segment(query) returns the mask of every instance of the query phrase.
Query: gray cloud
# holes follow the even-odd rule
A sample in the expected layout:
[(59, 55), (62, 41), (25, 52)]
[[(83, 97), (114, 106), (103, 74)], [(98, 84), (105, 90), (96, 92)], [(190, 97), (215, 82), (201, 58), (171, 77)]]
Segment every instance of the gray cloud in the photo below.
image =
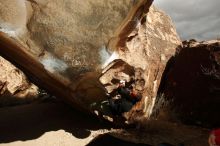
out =
[(206, 40), (215, 39), (220, 36), (220, 0), (189, 0), (185, 1), (181, 0), (154, 0), (154, 4), (161, 9), (167, 13), (172, 19), (182, 40), (194, 38), (198, 40)]

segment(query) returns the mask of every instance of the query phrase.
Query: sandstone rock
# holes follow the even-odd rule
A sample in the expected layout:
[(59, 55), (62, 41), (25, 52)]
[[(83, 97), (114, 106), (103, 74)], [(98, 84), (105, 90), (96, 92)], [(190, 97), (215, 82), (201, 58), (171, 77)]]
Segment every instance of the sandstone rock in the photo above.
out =
[[(15, 43), (15, 40), (6, 37), (0, 33), (0, 52), (6, 58), (19, 66), (30, 78), (35, 83), (57, 96), (65, 99), (76, 108), (90, 110), (90, 105), (96, 102), (100, 102), (107, 99), (105, 95), (105, 91), (102, 86), (98, 81), (99, 75), (101, 74), (100, 81), (107, 88), (108, 93), (116, 88), (115, 84), (117, 84), (120, 79), (124, 79), (128, 81), (135, 80), (135, 87), (143, 93), (143, 99), (135, 105), (130, 112), (124, 113), (127, 123), (136, 123), (144, 125), (147, 130), (146, 121), (157, 124), (156, 127), (160, 129), (155, 132), (160, 132), (161, 128), (165, 129), (159, 138), (163, 142), (163, 138), (171, 133), (174, 139), (169, 140), (174, 144), (178, 143), (184, 135), (181, 133), (176, 134), (171, 132), (177, 127), (176, 125), (164, 124), (163, 119), (170, 121), (174, 112), (167, 112), (166, 107), (161, 109), (160, 100), (163, 104), (163, 99), (169, 101), (170, 93), (172, 86), (167, 83), (169, 89), (164, 92), (166, 98), (158, 97), (157, 95), (162, 76), (168, 61), (174, 56), (177, 48), (182, 44), (169, 17), (165, 14), (154, 7), (151, 7), (148, 13), (152, 0), (141, 0), (133, 1), (127, 0), (121, 1), (109, 0), (105, 1), (99, 0), (89, 0), (85, 1), (69, 0), (62, 1), (58, 0), (29, 0), (26, 4), (27, 17), (22, 14), (14, 12), (12, 16), (16, 18), (15, 14), (21, 15), (22, 23), (15, 24), (15, 28), (25, 28), (27, 32), (21, 36), (17, 35), (18, 39), (22, 45)], [(135, 128), (130, 135), (129, 131), (119, 133), (114, 135), (133, 141), (144, 141), (144, 143), (149, 143), (145, 136), (136, 138), (140, 134)], [(182, 108), (179, 103), (179, 99), (177, 96), (177, 102), (170, 102), (169, 107), (178, 106), (177, 112), (181, 113)], [(14, 19), (5, 19), (4, 13), (1, 13), (1, 19), (7, 23), (12, 24)], [(105, 64), (109, 66), (101, 73), (101, 68)], [(158, 138), (156, 133), (156, 138), (149, 144), (159, 144), (155, 142)], [(219, 54), (214, 53), (215, 60), (219, 60)], [(110, 64), (106, 63), (107, 58), (109, 63), (115, 59), (120, 59)], [(1, 3), (10, 5), (10, 2), (0, 1)], [(112, 118), (104, 116), (104, 118), (112, 121)], [(113, 51), (113, 56), (110, 57), (110, 51)], [(160, 119), (156, 122), (152, 118)], [(202, 114), (198, 111), (195, 115)], [(210, 68), (204, 70), (210, 72)], [(194, 105), (194, 102), (186, 102)], [(9, 28), (2, 25), (2, 28)], [(193, 137), (187, 134), (188, 138)], [(114, 83), (112, 79), (117, 79)], [(193, 106), (189, 108), (195, 110)], [(18, 6), (16, 3), (13, 8)], [(22, 2), (15, 0), (13, 2)], [(13, 30), (17, 33), (17, 29)], [(145, 134), (149, 131), (145, 130)], [(25, 63), (30, 61), (30, 64)], [(218, 70), (215, 67), (214, 71)], [(156, 114), (159, 110), (159, 115)], [(162, 127), (157, 126), (162, 124)], [(188, 134), (192, 132), (189, 130)]]
[[(178, 47), (182, 45), (182, 44), (169, 17), (165, 14), (152, 6), (149, 12), (141, 19), (143, 20), (138, 20), (138, 24), (135, 30), (130, 33), (126, 39), (125, 46), (121, 45), (117, 51), (120, 59), (127, 63), (134, 68), (138, 69), (140, 70), (136, 70), (135, 81), (137, 83), (143, 80), (143, 86), (144, 84), (143, 93), (143, 98), (140, 103), (135, 106), (131, 112), (126, 114), (127, 119), (131, 122), (138, 121), (140, 122), (145, 119), (150, 118), (154, 108), (155, 103), (158, 90), (163, 73), (168, 62), (170, 58), (174, 56)], [(109, 76), (114, 76), (114, 73), (109, 75), (108, 76), (109, 72), (106, 72), (107, 75), (103, 74), (100, 81), (106, 86), (107, 82), (111, 84), (110, 80), (108, 80)], [(111, 69), (123, 73), (124, 71), (120, 69), (122, 66), (116, 67), (113, 66)]]
[(186, 124), (192, 124), (201, 126), (206, 127), (218, 127), (220, 122), (219, 113), (218, 106), (219, 108), (220, 101), (219, 96), (220, 98), (220, 62), (219, 58), (220, 54), (220, 42), (216, 40), (204, 42), (199, 42), (191, 40), (192, 41), (184, 41), (184, 46), (175, 57), (173, 62), (168, 71), (164, 80), (163, 88), (161, 92), (164, 92), (164, 97), (167, 102), (168, 100), (168, 105), (164, 107), (163, 111), (162, 108), (158, 117), (158, 118), (162, 118), (165, 113), (168, 117), (167, 120), (180, 121)]
[[(140, 18), (148, 9), (152, 2), (152, 0), (139, 0), (135, 1), (125, 0), (121, 1), (109, 0), (105, 1), (101, 0), (95, 1), (91, 0), (83, 1), (76, 1), (68, 0), (64, 1), (56, 0), (49, 0), (45, 1), (39, 0), (31, 0), (26, 3), (27, 15), (25, 23), (27, 33), (24, 35), (17, 35), (17, 38), (24, 47), (16, 47), (17, 49), (22, 48), (21, 51), (24, 55), (19, 54), (20, 59), (17, 63), (24, 69), (29, 76), (36, 76), (32, 79), (40, 85), (45, 87), (42, 82), (37, 81), (36, 79), (43, 78), (51, 82), (51, 76), (56, 75), (56, 80), (62, 84), (56, 85), (49, 84), (55, 88), (56, 88), (60, 85), (64, 89), (66, 85), (71, 87), (69, 94), (64, 96), (72, 102), (77, 101), (77, 104), (83, 103), (84, 98), (76, 98), (82, 95), (76, 90), (81, 89), (79, 85), (85, 90), (86, 86), (90, 87), (90, 82), (84, 82), (82, 81), (86, 78), (90, 78), (91, 72), (95, 74), (99, 73), (103, 64), (110, 56), (106, 47), (109, 41), (113, 38), (122, 37), (126, 37), (127, 34), (121, 34), (121, 32), (130, 31), (136, 26), (136, 20)], [(26, 66), (22, 61), (25, 58), (36, 66)], [(3, 54), (11, 61), (15, 59), (16, 54), (10, 56), (6, 54)], [(84, 99), (89, 101), (94, 92), (94, 90), (90, 90), (87, 95), (91, 94), (92, 95)], [(14, 8), (20, 8), (18, 5), (19, 1), (14, 0), (15, 4)], [(116, 45), (111, 45), (111, 50), (115, 50)], [(10, 50), (14, 53), (18, 53), (18, 50)], [(101, 89), (100, 97), (105, 92)], [(5, 41), (13, 43), (12, 47), (15, 47), (13, 41)], [(13, 23), (7, 20), (6, 18), (5, 23)], [(38, 73), (38, 77), (32, 72)], [(6, 2), (2, 1), (0, 2), (3, 4)], [(10, 6), (14, 3), (8, 3)], [(94, 87), (99, 87), (99, 85), (95, 85)], [(65, 91), (60, 91), (61, 87), (59, 91), (63, 93)], [(13, 9), (10, 7), (9, 11)], [(8, 46), (12, 46), (9, 43)], [(31, 8), (29, 7), (31, 3)], [(81, 84), (84, 83), (85, 86)]]
[(5, 31), (9, 32), (10, 35), (15, 36), (20, 33), (21, 33), (25, 30), (26, 26), (27, 15), (26, 8), (25, 0), (13, 0), (7, 1), (1, 0), (0, 3), (0, 29), (1, 31)]
[(30, 101), (37, 97), (38, 89), (34, 84), (30, 83), (22, 72), (6, 60), (4, 58), (0, 57), (0, 106), (23, 103), (29, 101)]
[[(32, 4), (33, 10), (33, 14), (29, 22), (27, 23), (27, 27), (30, 34), (30, 38), (27, 42), (30, 44), (34, 44), (41, 50), (50, 52), (52, 55), (57, 57), (65, 62), (71, 69), (70, 74), (74, 74), (76, 71), (78, 75), (79, 74), (85, 72), (99, 70), (109, 55), (109, 53), (105, 47), (109, 40), (115, 37), (115, 33), (118, 28), (123, 22), (128, 15), (128, 13), (141, 4), (144, 5), (148, 2), (147, 1), (139, 0), (134, 3), (129, 0), (120, 1), (110, 0), (105, 1), (101, 0), (95, 1), (91, 0), (83, 1), (75, 1), (69, 0), (65, 1), (55, 0), (49, 0), (45, 1), (37, 0)], [(34, 47), (30, 45), (31, 48)], [(46, 58), (46, 56), (41, 56)]]
[[(59, 86), (56, 81), (47, 88), (57, 88), (62, 85), (62, 87), (54, 93), (65, 93), (61, 89), (65, 90), (65, 86), (68, 86), (68, 94), (63, 97), (86, 108), (95, 101), (105, 100), (104, 91), (101, 86), (97, 81), (99, 72), (102, 66), (110, 56), (108, 50), (114, 51), (117, 57), (113, 57), (112, 61), (116, 58), (123, 60), (127, 67), (131, 69), (131, 73), (126, 78), (131, 80), (130, 76), (134, 76), (134, 80), (136, 80), (136, 87), (143, 92), (143, 98), (139, 104), (134, 109), (134, 110), (126, 115), (129, 121), (142, 120), (146, 118), (150, 118), (153, 110), (162, 74), (168, 61), (175, 53), (176, 49), (181, 43), (169, 17), (152, 6), (148, 14), (148, 11), (152, 1), (140, 0), (133, 2), (129, 0), (119, 1), (110, 0), (106, 1), (101, 0), (97, 1), (88, 0), (85, 2), (68, 0), (64, 2), (59, 0), (54, 1), (48, 0), (46, 1), (37, 0), (26, 3), (26, 16), (17, 27), (27, 27), (27, 32), (23, 38), (19, 40), (27, 49), (23, 50), (33, 55), (35, 59), (25, 58), (31, 62), (38, 61), (42, 63), (45, 70), (43, 70), (41, 65), (36, 63), (34, 68), (29, 66), (28, 73), (35, 70), (38, 75), (44, 73), (49, 76), (39, 75), (38, 79), (42, 78), (52, 82), (51, 75), (47, 71), (53, 74), (59, 74), (57, 81), (62, 80)], [(106, 72), (111, 79), (115, 70), (112, 69)], [(12, 23), (13, 18), (9, 19), (4, 19), (6, 23)], [(19, 6), (23, 1), (15, 1), (15, 6)], [(45, 86), (42, 82), (37, 85)], [(28, 8), (31, 4), (32, 12)], [(103, 78), (108, 75), (103, 74), (102, 77)], [(1, 4), (6, 4), (2, 0)], [(6, 16), (1, 16), (2, 20)], [(24, 18), (22, 13), (20, 17)], [(37, 76), (32, 73), (31, 76)], [(38, 80), (34, 79), (35, 83)], [(124, 70), (119, 69), (120, 72)], [(139, 113), (136, 112), (138, 109)]]
[[(147, 118), (151, 116), (162, 74), (168, 61), (175, 53), (176, 49), (181, 43), (169, 17), (154, 7), (150, 7), (150, 12), (148, 13), (149, 8), (152, 2), (151, 0), (147, 0), (129, 1), (131, 0), (117, 1), (112, 0), (104, 1), (100, 0), (98, 1), (88, 0), (85, 2), (68, 0), (64, 2), (59, 0), (54, 1), (48, 0), (46, 1), (37, 0), (30, 1), (33, 11), (26, 10), (29, 20), (26, 19), (27, 33), (20, 41), (27, 49), (25, 50), (35, 56), (30, 62), (38, 60), (43, 64), (46, 70), (53, 74), (59, 74), (58, 80), (62, 80), (62, 85), (71, 87), (68, 99), (72, 97), (71, 102), (77, 101), (76, 103), (84, 106), (92, 103), (92, 99), (96, 100), (104, 99), (104, 91), (97, 82), (94, 85), (86, 80), (91, 79), (91, 73), (96, 80), (99, 71), (110, 55), (107, 49), (114, 51), (115, 56), (112, 60), (119, 58), (134, 68), (133, 74), (137, 74), (134, 79), (141, 82), (136, 87), (143, 91), (144, 97), (135, 109), (142, 109), (139, 115), (134, 110), (129, 117), (136, 115)], [(40, 64), (36, 64), (38, 75), (42, 68)], [(96, 87), (100, 88), (99, 94), (93, 94)], [(26, 9), (30, 6), (26, 2)], [(82, 94), (82, 89), (87, 92)], [(47, 79), (42, 74), (43, 79)], [(67, 81), (63, 77), (67, 77)], [(45, 70), (42, 71), (47, 74)], [(49, 80), (50, 74), (47, 78)]]
[[(76, 70), (83, 67), (89, 70), (95, 70), (101, 66), (109, 55), (105, 47), (110, 39), (116, 37), (117, 33), (116, 30), (123, 24), (128, 21), (132, 21), (133, 17), (137, 18), (142, 14), (143, 8), (147, 5), (151, 4), (152, 0), (141, 0), (133, 1), (127, 0), (119, 1), (109, 0), (105, 1), (101, 0), (95, 1), (90, 0), (84, 1), (78, 1), (66, 0), (68, 1), (50, 0), (45, 1), (39, 0), (31, 0), (27, 1), (23, 0), (14, 0), (10, 1), (0, 1), (1, 11), (5, 11), (0, 14), (1, 26), (4, 31), (14, 33), (20, 39), (22, 44), (27, 46), (28, 51), (37, 56), (48, 58), (42, 54), (48, 51), (54, 56), (64, 61), (72, 68)], [(23, 35), (16, 29), (22, 29), (24, 34)], [(99, 55), (104, 52), (106, 56)], [(18, 19), (21, 21), (13, 22)], [(139, 8), (141, 8), (141, 13), (139, 9)], [(84, 72), (80, 70), (79, 72)]]
[(114, 91), (118, 86), (117, 85), (121, 79), (127, 82), (130, 82), (135, 79), (131, 79), (135, 77), (135, 68), (131, 66), (125, 62), (121, 60), (116, 60), (111, 63), (103, 70), (102, 75), (99, 79), (100, 81), (105, 87), (108, 93), (110, 93)]

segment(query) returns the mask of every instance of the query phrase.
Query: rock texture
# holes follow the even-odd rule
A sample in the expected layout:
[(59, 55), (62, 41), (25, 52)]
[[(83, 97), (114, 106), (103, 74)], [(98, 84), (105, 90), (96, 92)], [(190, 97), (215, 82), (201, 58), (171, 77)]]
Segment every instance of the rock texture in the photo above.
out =
[[(83, 1), (71, 0), (62, 1), (58, 0), (49, 0), (45, 1), (39, 0), (31, 0), (27, 1), (23, 0), (13, 0), (9, 2), (1, 1), (2, 7), (6, 5), (9, 6), (1, 10), (7, 11), (7, 14), (1, 14), (0, 19), (2, 19), (2, 26), (5, 32), (14, 33), (18, 37), (22, 44), (26, 46), (28, 51), (40, 58), (40, 59), (47, 68), (48, 60), (54, 64), (58, 64), (60, 66), (56, 67), (56, 71), (60, 71), (59, 67), (63, 65), (66, 66), (62, 71), (68, 75), (71, 74), (78, 75), (90, 71), (95, 71), (101, 68), (102, 64), (108, 59), (109, 53), (105, 46), (112, 39), (117, 37), (118, 33), (122, 26), (126, 26), (125, 23), (131, 21), (132, 23), (130, 29), (136, 24), (132, 21), (133, 17), (136, 19), (140, 17), (153, 0), (141, 0), (133, 1), (127, 0), (119, 1), (109, 0), (105, 1), (101, 0), (96, 1), (90, 0)], [(21, 22), (18, 24), (13, 22), (15, 17), (20, 18)], [(13, 28), (22, 28), (22, 32), (12, 28), (7, 26), (13, 26)], [(54, 58), (61, 60), (53, 62)], [(48, 57), (48, 53), (49, 53), (52, 57)], [(116, 48), (112, 46), (113, 51)], [(23, 11), (16, 12), (21, 9)], [(54, 72), (54, 70), (48, 69)], [(146, 9), (142, 9), (146, 7)]]
[[(33, 79), (38, 82), (36, 78), (40, 79), (41, 77), (51, 82), (51, 76), (59, 74), (55, 84), (48, 84), (47, 88), (51, 87), (58, 88), (58, 83), (61, 79), (59, 85), (63, 87), (55, 91), (63, 93), (61, 90), (68, 86), (68, 95), (65, 95), (64, 97), (86, 108), (94, 102), (106, 99), (103, 88), (98, 82), (98, 76), (102, 66), (110, 56), (109, 51), (114, 51), (115, 56), (112, 60), (119, 58), (133, 68), (134, 79), (138, 82), (140, 81), (136, 87), (140, 90), (144, 97), (138, 106), (130, 113), (126, 117), (131, 122), (135, 120), (139, 117), (150, 118), (154, 107), (155, 101), (161, 78), (167, 62), (175, 53), (176, 48), (181, 44), (180, 40), (170, 19), (167, 15), (152, 6), (149, 11), (152, 0), (143, 0), (133, 1), (127, 0), (121, 1), (109, 0), (105, 1), (101, 0), (96, 1), (88, 0), (86, 2), (66, 0), (65, 2), (59, 0), (53, 1), (49, 0), (45, 1), (37, 0), (26, 2), (20, 0), (13, 0), (17, 4), (11, 3), (6, 3), (10, 6), (20, 8), (20, 4), (26, 4), (26, 14), (19, 16), (26, 19), (18, 26), (26, 28), (23, 35), (17, 35), (17, 38), (25, 48), (20, 52), (26, 52), (34, 57), (28, 60), (36, 65), (35, 69), (31, 67), (27, 69), (29, 73), (34, 70), (40, 74), (46, 73)], [(43, 64), (44, 70), (39, 63), (34, 63), (36, 60)], [(8, 19), (4, 19), (6, 23), (11, 23)], [(3, 19), (9, 17), (1, 14)], [(13, 10), (9, 6), (7, 11)], [(15, 17), (15, 11), (11, 17)], [(41, 86), (46, 86), (39, 82)], [(22, 63), (22, 57), (19, 63)], [(4, 4), (4, 0), (0, 3)], [(31, 76), (35, 76), (32, 72)], [(15, 54), (17, 52), (12, 50)], [(139, 113), (136, 112), (138, 108)]]
[[(118, 47), (117, 53), (119, 54), (118, 58), (119, 58), (134, 68), (133, 75), (136, 74), (134, 78), (136, 83), (143, 80), (143, 84), (140, 90), (143, 95), (141, 102), (135, 106), (131, 112), (126, 114), (127, 119), (131, 122), (138, 120), (138, 122), (147, 118), (150, 118), (156, 101), (157, 93), (163, 73), (168, 62), (171, 57), (175, 55), (176, 49), (182, 45), (182, 44), (169, 17), (165, 14), (152, 6), (149, 11), (141, 20), (137, 20), (138, 25), (134, 31), (132, 31), (126, 39), (126, 43)], [(112, 69), (114, 73), (106, 76), (104, 72), (100, 80), (103, 84), (109, 83), (106, 87), (113, 83), (109, 80), (103, 78), (111, 78), (108, 76), (115, 76), (115, 74), (125, 73), (119, 69), (123, 66), (114, 67), (113, 65)], [(126, 72), (127, 76), (131, 76), (131, 73), (127, 73)], [(125, 78), (128, 82), (130, 80)]]
[[(153, 0), (141, 0), (133, 1), (127, 0), (119, 1), (109, 0), (105, 1), (101, 0), (95, 1), (91, 0), (83, 1), (74, 1), (70, 0), (62, 1), (58, 0), (54, 1), (50, 0), (45, 1), (37, 0), (31, 0), (27, 2), (20, 0), (13, 0), (13, 2), (8, 2), (7, 5), (9, 5), (7, 11), (19, 9), (21, 3), (26, 5), (26, 12), (27, 13), (19, 17), (26, 18), (24, 24), (22, 20), (21, 26), (27, 29), (21, 34), (14, 30), (8, 29), (8, 31), (13, 31), (17, 34), (16, 39), (24, 46), (21, 50), (24, 55), (19, 54), (20, 60), (18, 61), (20, 66), (25, 67), (21, 60), (25, 58), (36, 65), (36, 68), (30, 67), (26, 71), (27, 74), (32, 73), (33, 80), (39, 83), (40, 86), (46, 86), (35, 79), (41, 77), (34, 75), (33, 70), (34, 70), (40, 74), (46, 73), (40, 76), (45, 79), (46, 78), (51, 81), (51, 74), (55, 75), (59, 74), (56, 81), (63, 82), (59, 84), (64, 90), (64, 86), (69, 86), (71, 92), (74, 92), (67, 98), (73, 98), (70, 102), (77, 101), (77, 103), (86, 107), (88, 103), (85, 104), (84, 101), (88, 101), (95, 98), (91, 96), (103, 96), (104, 91), (96, 81), (96, 85), (88, 81), (92, 76), (98, 81), (96, 73), (101, 70), (101, 67), (110, 56), (110, 55), (106, 47), (109, 41), (115, 38), (127, 38), (127, 34), (121, 34), (125, 31), (130, 32), (135, 28), (138, 19), (144, 15), (148, 10)], [(103, 91), (99, 95), (93, 94), (95, 88), (99, 88)], [(108, 49), (110, 50), (115, 50), (120, 39)], [(16, 55), (9, 55), (5, 53), (4, 55), (13, 61)], [(86, 95), (81, 93), (82, 89), (87, 91), (88, 87), (88, 91)], [(6, 23), (13, 25), (8, 19), (4, 19)], [(2, 14), (1, 18), (10, 17)], [(19, 52), (18, 50), (12, 50), (15, 54)], [(14, 11), (11, 20), (16, 16)], [(58, 88), (58, 85), (54, 84), (55, 85), (49, 84), (52, 86)], [(24, 57), (27, 53), (30, 58)], [(41, 64), (34, 62), (38, 60)], [(0, 2), (6, 5), (4, 1)], [(61, 91), (61, 87), (60, 89), (55, 92)], [(15, 47), (18, 49), (21, 47)]]
[(0, 0), (0, 30), (3, 31), (8, 31), (10, 35), (15, 36), (20, 33), (24, 32), (26, 24), (27, 16), (25, 0), (14, 0), (8, 1)]
[(118, 88), (117, 83), (119, 83), (121, 79), (122, 80), (129, 82), (131, 82), (135, 76), (135, 68), (132, 66), (131, 66), (125, 62), (121, 60), (116, 60), (112, 62), (103, 70), (102, 74), (103, 74), (99, 79), (104, 86), (105, 84), (105, 87), (108, 93), (110, 93), (114, 91), (114, 90)]
[(205, 42), (198, 42), (193, 40), (183, 42), (184, 46), (175, 57), (173, 62), (165, 77), (164, 82), (162, 89), (162, 93), (163, 91), (165, 100), (169, 103), (165, 109), (160, 112), (159, 117), (163, 117), (164, 113), (167, 113), (169, 120), (180, 121), (184, 122), (186, 124), (192, 124), (201, 126), (206, 127), (219, 127), (220, 119), (219, 115), (220, 93), (220, 54), (220, 41), (216, 40)]
[(27, 80), (26, 76), (18, 69), (6, 60), (4, 58), (0, 57), (0, 101), (0, 106), (13, 105), (30, 101), (37, 97), (38, 92), (38, 88)]
[(141, 25), (130, 35), (130, 39), (126, 45), (125, 51), (120, 51), (119, 53), (122, 59), (129, 63), (131, 65), (144, 70), (143, 74), (145, 81), (145, 87), (143, 97), (144, 95), (143, 108), (143, 112), (148, 119), (150, 117), (153, 109), (161, 79), (167, 63), (171, 57), (175, 54), (176, 50), (181, 44), (181, 42), (171, 21), (170, 17), (165, 14), (154, 7), (151, 7), (149, 12), (146, 17), (146, 22)]
[[(15, 39), (10, 38), (0, 32), (0, 54), (21, 68), (33, 82), (49, 91), (51, 93), (66, 100), (69, 103), (76, 108), (87, 112), (94, 103), (103, 101), (107, 99), (105, 92), (111, 93), (115, 88), (119, 80), (123, 79), (128, 82), (135, 80), (135, 88), (142, 94), (143, 98), (128, 112), (123, 114), (123, 119), (127, 120), (126, 123), (135, 123), (144, 128), (141, 130), (133, 130), (117, 131), (111, 135), (135, 142), (141, 142), (156, 145), (160, 142), (169, 142), (176, 145), (183, 140), (187, 141), (196, 137), (202, 130), (196, 130), (164, 121), (171, 121), (197, 124), (209, 126), (209, 124), (218, 125), (219, 121), (217, 109), (219, 93), (219, 44), (208, 45), (204, 43), (199, 45), (196, 43), (186, 43), (183, 49), (179, 49), (182, 44), (169, 17), (165, 14), (154, 7), (150, 7), (152, 0), (137, 0), (133, 1), (129, 0), (118, 1), (112, 0), (88, 0), (84, 1), (74, 0), (22, 0), (0, 1), (1, 11), (7, 11), (7, 14), (0, 13), (1, 30), (15, 37)], [(173, 57), (176, 59), (173, 67), (169, 70), (168, 62), (172, 62)], [(17, 86), (12, 85), (9, 89), (16, 92)], [(204, 110), (207, 104), (213, 105), (210, 109)], [(158, 96), (159, 87), (164, 95)], [(21, 21), (14, 23), (15, 18), (19, 17)], [(193, 59), (186, 65), (186, 59)], [(101, 71), (103, 65), (108, 65), (105, 69)], [(214, 100), (207, 100), (211, 95)], [(174, 57), (176, 50), (180, 52)], [(172, 139), (167, 138), (168, 135), (172, 135)], [(209, 121), (205, 122), (206, 117), (209, 117)], [(13, 74), (18, 74), (17, 68)], [(112, 120), (111, 116), (105, 119)], [(160, 86), (162, 76), (166, 76), (164, 77)], [(22, 77), (18, 75), (19, 79)]]

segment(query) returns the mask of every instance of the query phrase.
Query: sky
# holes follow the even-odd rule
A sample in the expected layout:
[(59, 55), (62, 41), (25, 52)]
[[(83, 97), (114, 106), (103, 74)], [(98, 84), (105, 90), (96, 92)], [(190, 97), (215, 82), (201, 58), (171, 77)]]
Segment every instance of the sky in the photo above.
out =
[(169, 15), (174, 23), (176, 27), (177, 31), (180, 36), (181, 40), (188, 40), (193, 38), (199, 40), (199, 41), (206, 40), (210, 40), (220, 38), (220, 0), (184, 0), (186, 1), (180, 0), (154, 0), (154, 5), (158, 7)]

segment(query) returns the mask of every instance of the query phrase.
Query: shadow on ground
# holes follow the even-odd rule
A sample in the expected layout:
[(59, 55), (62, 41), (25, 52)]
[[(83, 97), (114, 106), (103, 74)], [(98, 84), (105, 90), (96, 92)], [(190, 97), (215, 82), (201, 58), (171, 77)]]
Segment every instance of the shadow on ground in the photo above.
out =
[(129, 142), (123, 141), (113, 137), (108, 134), (104, 134), (104, 135), (99, 136), (87, 145), (85, 146), (118, 146), (116, 145), (125, 146), (149, 146), (151, 145), (141, 144), (136, 144)]
[(23, 141), (35, 139), (39, 137), (45, 133), (45, 132), (61, 130), (62, 129), (70, 133), (74, 136), (80, 139), (83, 139), (87, 137), (91, 134), (89, 130), (96, 130), (106, 128), (110, 128), (107, 125), (92, 117), (85, 115), (74, 110), (68, 105), (54, 101), (52, 102), (51, 101), (44, 103), (38, 103), (26, 105), (12, 107), (0, 108), (0, 143), (7, 143), (17, 141)]

